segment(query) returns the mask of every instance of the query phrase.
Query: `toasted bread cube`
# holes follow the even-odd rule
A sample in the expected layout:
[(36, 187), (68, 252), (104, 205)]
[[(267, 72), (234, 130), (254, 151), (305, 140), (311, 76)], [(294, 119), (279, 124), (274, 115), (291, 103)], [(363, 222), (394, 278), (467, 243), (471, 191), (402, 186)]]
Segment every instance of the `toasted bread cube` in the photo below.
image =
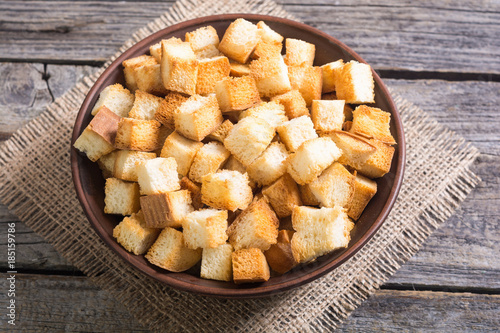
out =
[(314, 62), (315, 54), (315, 45), (298, 39), (287, 38), (285, 42), (286, 52), (284, 59), (286, 65), (291, 66), (298, 66), (305, 65), (312, 66)]
[(139, 90), (135, 91), (135, 98), (133, 106), (128, 115), (129, 118), (144, 120), (150, 120), (155, 119), (155, 114), (163, 100), (163, 98), (155, 96), (146, 92)]
[(216, 97), (213, 94), (206, 97), (198, 95), (194, 95), (180, 105), (174, 115), (175, 130), (184, 136), (192, 140), (199, 141), (203, 140), (206, 136), (212, 132), (222, 123), (223, 119), (221, 112), (218, 105)]
[(261, 250), (257, 248), (251, 248), (247, 249), (241, 249), (232, 253), (233, 281), (237, 284), (263, 282), (268, 281), (270, 277), (270, 271), (265, 256)]
[(307, 65), (303, 65), (301, 66), (292, 66), (288, 67), (288, 72), (291, 88), (299, 91), (303, 97), (305, 101), (307, 106), (311, 105), (313, 100), (321, 100), (322, 80), (322, 71), (320, 67), (315, 67)]
[(122, 85), (117, 83), (113, 85), (108, 86), (102, 90), (96, 103), (91, 113), (92, 115), (96, 115), (98, 111), (102, 106), (106, 106), (107, 108), (121, 117), (126, 117), (133, 104), (134, 100), (134, 96), (129, 90), (124, 88)]
[(258, 248), (262, 250), (267, 250), (273, 244), (277, 243), (279, 221), (275, 213), (270, 206), (266, 198), (262, 198), (251, 203), (233, 222), (229, 227), (227, 231), (231, 245), (237, 250), (244, 248)]
[(311, 191), (309, 184), (304, 184), (306, 185), (298, 185), (302, 202), (303, 202), (303, 205), (310, 206), (318, 206), (321, 204)]
[(351, 202), (347, 208), (347, 215), (354, 220), (358, 220), (365, 208), (376, 193), (377, 191), (377, 183), (374, 181), (363, 176), (359, 174), (356, 174), (354, 182), (354, 194)]
[(226, 210), (208, 209), (202, 209), (202, 210), (191, 212), (183, 219), (182, 223), (185, 245), (189, 248), (193, 249), (202, 248), (215, 248), (226, 243), (228, 237), (226, 233), (228, 222), (227, 224), (228, 213)]
[(265, 121), (274, 128), (279, 126), (288, 121), (287, 117), (284, 110), (284, 106), (274, 101), (272, 102), (263, 102), (242, 112), (240, 115), (240, 120), (246, 117), (256, 117), (261, 119)]
[(258, 185), (268, 185), (272, 183), (284, 174), (286, 171), (287, 166), (286, 161), (289, 154), (285, 147), (282, 143), (274, 142), (273, 141), (260, 157), (256, 158), (247, 168), (247, 171), (250, 178), (257, 182)]
[(201, 199), (201, 187), (200, 185), (195, 183), (185, 176), (180, 181), (180, 185), (182, 190), (188, 190), (190, 194), (193, 208), (196, 210), (198, 210), (204, 206)]
[[(159, 42), (150, 46), (150, 55), (154, 57), (157, 61), (157, 63), (161, 63), (162, 49), (162, 41)], [(172, 37), (171, 38), (164, 40), (163, 41), (167, 43), (182, 43), (182, 41), (180, 38)]]
[(246, 63), (260, 39), (257, 26), (246, 20), (240, 18), (231, 23), (227, 29), (219, 45), (219, 50), (232, 59), (241, 63)]
[(107, 178), (114, 177), (114, 167), (118, 152), (120, 151), (114, 151), (108, 154), (101, 156), (97, 161), (98, 164), (102, 172), (103, 176), (103, 178)]
[(223, 144), (214, 141), (206, 144), (199, 149), (191, 165), (189, 172), (189, 178), (194, 181), (200, 183), (202, 182), (202, 179), (205, 175), (216, 172), (224, 163), (230, 156), (230, 152), (225, 148)]
[(323, 207), (332, 207), (337, 206), (347, 208), (351, 203), (354, 193), (354, 182), (355, 178), (344, 166), (337, 162), (335, 162), (328, 168), (315, 180), (308, 185), (313, 194), (318, 200)]
[(262, 190), (262, 194), (266, 197), (279, 218), (283, 218), (291, 215), (294, 206), (301, 206), (302, 202), (299, 190), (295, 182), (288, 173), (286, 173), (273, 183)]
[(278, 242), (272, 245), (268, 250), (264, 252), (266, 259), (270, 267), (279, 274), (283, 274), (290, 270), (297, 265), (297, 263), (294, 258), (291, 248), (291, 240), (293, 236), (294, 232), (293, 230), (280, 230), (278, 234)]
[(322, 72), (322, 79), (323, 77), (322, 86), (322, 94), (329, 93), (335, 91), (335, 83), (341, 69), (344, 64), (343, 59), (338, 60), (321, 66)]
[(248, 166), (258, 157), (262, 154), (274, 138), (275, 133), (274, 128), (261, 119), (253, 117), (246, 117), (234, 125), (224, 141), (224, 145), (243, 165)]
[(282, 47), (282, 43), (281, 42), (273, 41), (265, 41), (261, 39), (257, 45), (251, 56), (252, 59), (267, 58), (275, 56), (281, 56)]
[(255, 81), (251, 76), (245, 76), (241, 77), (227, 77), (215, 83), (215, 93), (220, 107), (223, 112), (237, 111), (246, 109), (260, 102), (260, 98)]
[(216, 173), (211, 173), (202, 177), (202, 183), (201, 188), (202, 202), (210, 207), (234, 211), (238, 209), (246, 209), (253, 199), (253, 195), (251, 187), (249, 185), (249, 180), (247, 174), (242, 174), (238, 171), (222, 170)]
[(112, 145), (114, 145), (119, 122), (121, 118), (105, 106), (102, 106), (98, 111), (98, 112), (95, 116), (90, 122), (87, 128), (98, 134), (107, 142)]
[(287, 171), (298, 184), (302, 185), (310, 183), (316, 179), (324, 170), (340, 157), (342, 153), (341, 151), (330, 138), (324, 137), (320, 138), (312, 139), (303, 143), (295, 153), (291, 154), (288, 160)]
[(177, 172), (177, 164), (174, 158), (160, 158), (162, 157), (148, 160), (141, 160), (136, 162), (136, 170), (140, 187), (140, 191), (141, 195), (148, 195), (162, 193), (179, 190), (180, 189), (180, 185)]
[(385, 143), (391, 145), (396, 143), (390, 132), (390, 124), (391, 114), (380, 109), (363, 105), (359, 105), (353, 112), (353, 117), (352, 126), (350, 131), (365, 137), (375, 139)]
[(283, 105), (285, 109), (285, 114), (290, 120), (305, 115), (309, 116), (309, 111), (307, 108), (306, 103), (300, 92), (297, 90), (290, 90), (290, 91), (280, 95), (275, 96), (270, 100), (275, 101)]
[(89, 159), (94, 162), (103, 156), (108, 154), (114, 150), (115, 150), (114, 146), (109, 143), (103, 138), (98, 134), (93, 131), (88, 127), (84, 129), (84, 130), (74, 143), (74, 147), (80, 151), (86, 154)]
[(168, 127), (162, 125), (161, 127), (160, 125), (160, 131), (158, 137), (158, 148), (153, 152), (159, 157), (160, 157), (162, 148), (163, 147), (166, 140), (174, 131), (174, 130)]
[(125, 217), (113, 230), (113, 237), (117, 239), (117, 242), (123, 246), (127, 251), (137, 255), (145, 254), (147, 251), (155, 241), (161, 230), (147, 227), (144, 221), (143, 213), (139, 212), (140, 213), (133, 214), (129, 217)]
[(264, 57), (254, 60), (250, 63), (250, 69), (251, 75), (255, 80), (259, 92), (261, 97), (271, 97), (282, 94), (292, 89), (288, 73), (288, 69), (281, 55), (275, 55), (277, 56)]
[(368, 140), (362, 137), (348, 132), (342, 131), (335, 131), (327, 134), (335, 142), (337, 147), (341, 149), (343, 153), (339, 161), (342, 164), (351, 165), (358, 165), (365, 162), (376, 150), (376, 147), (369, 143)]
[(192, 48), (195, 52), (204, 48), (209, 45), (213, 45), (217, 47), (219, 46), (219, 38), (216, 30), (211, 26), (200, 27), (196, 30), (185, 34), (185, 40), (190, 43)]
[(129, 183), (116, 178), (107, 178), (105, 184), (104, 213), (109, 214), (113, 214), (130, 215), (139, 211), (140, 207), (139, 198), (139, 187), (137, 183)]
[(155, 119), (165, 126), (174, 129), (175, 127), (174, 118), (174, 114), (181, 104), (185, 102), (189, 98), (179, 93), (175, 92), (169, 92), (162, 101), (155, 114)]
[(225, 243), (215, 248), (204, 248), (202, 254), (201, 270), (200, 274), (201, 278), (208, 279), (223, 281), (231, 281), (232, 277), (232, 259), (233, 247), (229, 244)]
[(143, 151), (153, 151), (161, 147), (160, 136), (160, 128), (161, 124), (155, 120), (143, 120), (128, 118), (122, 118), (119, 123), (117, 133), (115, 140), (115, 147), (119, 149), (123, 149)]
[(162, 48), (161, 71), (163, 84), (166, 89), (192, 95), (196, 94), (196, 84), (198, 72), (198, 61), (195, 54), (192, 49), (190, 43), (169, 43), (165, 41), (162, 41)]
[(197, 153), (203, 145), (201, 142), (188, 139), (176, 132), (174, 132), (168, 136), (161, 151), (160, 156), (165, 158), (170, 157), (175, 158), (177, 165), (177, 172), (182, 176), (187, 176), (190, 168)]
[(127, 88), (132, 92), (138, 89), (137, 80), (138, 76), (136, 70), (138, 68), (144, 66), (153, 66), (158, 64), (157, 60), (154, 57), (146, 55), (141, 55), (141, 56), (129, 59), (122, 62), (122, 66), (124, 67), (124, 74)]
[(142, 160), (147, 160), (156, 158), (156, 154), (152, 153), (136, 151), (120, 150), (116, 152), (116, 157), (113, 169), (113, 173), (114, 177), (124, 180), (129, 181), (138, 182), (138, 177), (136, 171), (136, 167), (135, 162)]
[[(227, 170), (237, 171), (242, 174), (246, 174), (247, 172), (247, 168), (232, 155), (231, 155), (223, 166), (222, 169)], [(257, 186), (256, 182), (251, 179), (249, 179), (249, 186), (254, 190)]]
[(160, 64), (147, 64), (134, 69), (135, 78), (137, 86), (137, 90), (140, 90), (152, 94), (165, 96), (168, 92), (165, 88), (162, 81), (161, 71)]
[(177, 191), (155, 194), (145, 196), (141, 196), (140, 201), (142, 211), (144, 215), (145, 225), (151, 228), (163, 228), (167, 227), (178, 228), (182, 227), (182, 220), (190, 213), (195, 210), (192, 205), (191, 196), (188, 190)]
[(354, 226), (342, 208), (337, 206), (333, 208), (324, 208), (319, 209), (305, 206), (296, 206), (293, 211), (292, 216), (292, 221), (295, 232), (291, 240), (291, 247), (294, 258), (297, 262), (301, 263), (310, 261), (320, 256), (340, 248), (346, 248), (350, 241), (350, 232)]
[(295, 118), (287, 122), (282, 125), (277, 127), (278, 135), (279, 133), (280, 138), (290, 152), (295, 152), (304, 142), (318, 137), (313, 124), (310, 117), (306, 116), (300, 116), (302, 117)]
[(235, 62), (231, 62), (230, 60), (230, 75), (234, 77), (239, 77), (246, 76), (250, 75), (250, 66), (247, 64), (242, 64)]
[(345, 100), (346, 103), (358, 104), (365, 103), (374, 103), (374, 84), (372, 72), (370, 65), (354, 61), (350, 61), (342, 66), (335, 78), (335, 88), (338, 99)]
[[(353, 163), (352, 165), (348, 164), (349, 165), (357, 170), (357, 171), (370, 178), (378, 178), (383, 176), (390, 171), (392, 161), (395, 150), (394, 147), (385, 144), (377, 140), (371, 139), (367, 141), (373, 146), (375, 146), (376, 150), (365, 162), (361, 163)], [(339, 162), (347, 164), (349, 162), (339, 158)]]
[(223, 143), (229, 132), (232, 128), (233, 124), (230, 120), (226, 119), (219, 127), (207, 136), (208, 139), (215, 140), (220, 142)]
[(173, 272), (181, 272), (187, 270), (201, 260), (202, 249), (197, 249), (195, 250), (187, 248), (184, 243), (183, 233), (172, 228), (166, 227), (168, 228), (163, 229), (155, 242), (144, 257), (152, 264)]
[(224, 56), (217, 57), (199, 60), (198, 73), (196, 87), (196, 93), (202, 95), (207, 95), (216, 92), (215, 87), (218, 82), (229, 76), (230, 70), (230, 66), (228, 58)]
[(211, 44), (209, 45), (208, 45), (202, 49), (195, 51), (195, 56), (196, 54), (197, 59), (201, 60), (206, 59), (222, 56), (224, 56), (225, 55), (221, 52), (220, 52), (217, 46)]
[(345, 102), (342, 100), (313, 100), (311, 110), (311, 116), (314, 127), (318, 132), (329, 132), (337, 130), (341, 131), (344, 120), (344, 108)]
[(279, 34), (275, 31), (270, 28), (265, 22), (261, 21), (257, 22), (257, 26), (260, 37), (261, 40), (267, 42), (277, 42), (281, 43), (283, 41), (284, 37)]

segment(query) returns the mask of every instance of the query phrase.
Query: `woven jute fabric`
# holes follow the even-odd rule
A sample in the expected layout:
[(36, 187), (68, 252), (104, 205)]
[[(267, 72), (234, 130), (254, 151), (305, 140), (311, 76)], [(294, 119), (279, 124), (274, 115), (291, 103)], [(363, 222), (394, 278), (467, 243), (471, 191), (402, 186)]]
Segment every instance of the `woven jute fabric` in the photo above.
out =
[(302, 287), (266, 298), (245, 300), (228, 300), (199, 296), (173, 289), (154, 280), (127, 265), (101, 241), (87, 221), (76, 197), (71, 177), (69, 156), (72, 127), (78, 110), (85, 96), (97, 77), (114, 58), (139, 40), (161, 29), (184, 20), (219, 13), (257, 13), (292, 18), (284, 9), (270, 1), (250, 1), (238, 0), (209, 2), (180, 0), (167, 13), (135, 34), (105, 66), (92, 76), (87, 77), (48, 107), (46, 111), (16, 133), (0, 149), (0, 197), (3, 203), (33, 230), (42, 236), (98, 286), (111, 293), (128, 308), (138, 321), (155, 331), (180, 331), (199, 332), (212, 331), (231, 332), (284, 331), (288, 332), (331, 331), (417, 251), (426, 238), (449, 217), (479, 180), (469, 168), (479, 153), (476, 149), (465, 143), (463, 139), (428, 117), (426, 113), (398, 96), (393, 96), (402, 118), (407, 140), (407, 161), (405, 179), (397, 201), (383, 226), (361, 251), (333, 272)]

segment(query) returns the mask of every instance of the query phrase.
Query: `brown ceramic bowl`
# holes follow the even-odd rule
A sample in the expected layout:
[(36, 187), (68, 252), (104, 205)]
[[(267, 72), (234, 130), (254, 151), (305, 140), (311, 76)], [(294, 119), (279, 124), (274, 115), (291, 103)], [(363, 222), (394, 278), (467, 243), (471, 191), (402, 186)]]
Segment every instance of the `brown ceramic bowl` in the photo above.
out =
[[(78, 197), (91, 224), (99, 235), (124, 261), (153, 278), (175, 288), (205, 295), (235, 298), (265, 296), (291, 289), (314, 280), (333, 270), (355, 254), (378, 230), (389, 213), (395, 201), (402, 182), (405, 159), (405, 141), (401, 119), (387, 89), (377, 74), (373, 72), (375, 83), (375, 106), (392, 113), (391, 130), (397, 142), (395, 154), (390, 172), (378, 181), (378, 192), (366, 208), (351, 234), (351, 241), (348, 248), (322, 256), (312, 263), (300, 266), (282, 276), (273, 276), (268, 282), (256, 284), (237, 285), (233, 283), (200, 279), (199, 274), (199, 265), (187, 272), (179, 273), (170, 272), (150, 264), (144, 257), (131, 254), (121, 247), (112, 236), (112, 230), (121, 219), (117, 216), (104, 214), (104, 180), (96, 163), (92, 163), (82, 154), (71, 148), (71, 162), (74, 183)], [(261, 20), (265, 21), (270, 27), (285, 37), (300, 39), (316, 45), (315, 65), (321, 65), (338, 59), (364, 61), (360, 56), (338, 40), (314, 28), (291, 20), (261, 15), (239, 14), (229, 14), (199, 18), (174, 25), (158, 32), (139, 42), (126, 51), (107, 68), (92, 88), (83, 103), (75, 122), (72, 140), (72, 144), (91, 120), (91, 110), (96, 102), (101, 91), (107, 86), (118, 82), (124, 84), (123, 69), (121, 65), (123, 60), (148, 53), (150, 45), (172, 36), (183, 38), (186, 33), (203, 26), (212, 25), (222, 37), (225, 30), (231, 22), (240, 17), (256, 23)]]

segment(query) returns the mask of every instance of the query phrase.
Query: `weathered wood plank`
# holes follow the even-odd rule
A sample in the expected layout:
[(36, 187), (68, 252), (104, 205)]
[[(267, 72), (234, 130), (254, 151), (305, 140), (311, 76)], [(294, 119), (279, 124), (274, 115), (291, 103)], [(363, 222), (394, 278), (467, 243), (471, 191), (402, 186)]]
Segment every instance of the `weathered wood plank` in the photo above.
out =
[[(410, 1), (389, 5), (385, 2), (360, 0), (354, 2), (345, 0), (336, 2), (316, 1), (305, 6), (299, 1), (283, 1), (284, 8), (301, 20), (334, 36), (348, 44), (376, 68), (495, 74), (500, 74), (500, 41), (496, 36), (500, 26), (500, 4), (495, 1), (452, 3), (427, 1), (416, 4)], [(44, 62), (89, 62), (104, 61), (135, 31), (169, 8), (173, 2), (87, 2), (83, 1), (73, 2), (56, 1), (28, 2), (5, 1), (0, 4), (0, 31), (3, 37), (0, 41), (0, 59), (17, 61), (22, 60)]]

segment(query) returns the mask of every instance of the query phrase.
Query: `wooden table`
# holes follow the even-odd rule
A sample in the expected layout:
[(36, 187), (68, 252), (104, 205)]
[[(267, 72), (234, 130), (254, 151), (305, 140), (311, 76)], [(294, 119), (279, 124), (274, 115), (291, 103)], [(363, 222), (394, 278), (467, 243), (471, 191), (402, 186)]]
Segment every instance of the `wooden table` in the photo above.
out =
[[(306, 5), (298, 0), (286, 0), (281, 4), (299, 19), (336, 37), (350, 46), (373, 66), (389, 86), (475, 145), (482, 152), (473, 169), (483, 180), (452, 217), (426, 241), (421, 250), (384, 285), (347, 319), (339, 331), (497, 331), (500, 325), (500, 254), (498, 225), (500, 214), (500, 1), (377, 1), (373, 0), (339, 1), (313, 0)], [(83, 76), (102, 64), (133, 32), (168, 9), (173, 2), (103, 1), (1, 1), (0, 9), (0, 142), (8, 139), (14, 131), (43, 111), (44, 107), (62, 94)], [(112, 296), (97, 288), (48, 244), (22, 223), (17, 223), (17, 285), (18, 323), (14, 330), (33, 331), (145, 331)], [(7, 271), (6, 253), (7, 223), (17, 219), (0, 205), (0, 266), (3, 272)], [(5, 276), (2, 272), (2, 290), (0, 299), (5, 300)], [(0, 329), (5, 329), (3, 316)]]

